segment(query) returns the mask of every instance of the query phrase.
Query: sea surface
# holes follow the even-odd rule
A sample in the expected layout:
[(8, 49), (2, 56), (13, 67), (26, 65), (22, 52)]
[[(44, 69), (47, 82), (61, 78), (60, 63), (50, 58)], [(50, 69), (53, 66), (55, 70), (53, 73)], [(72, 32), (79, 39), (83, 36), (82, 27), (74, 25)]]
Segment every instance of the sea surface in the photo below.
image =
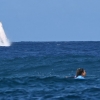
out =
[[(93, 41), (87, 42), (76, 42), (72, 41), (74, 42), (13, 42), (11, 46), (9, 47), (0, 47), (0, 100), (100, 100), (100, 42), (91, 42)], [(84, 68), (86, 71), (86, 76), (84, 80), (77, 80), (73, 78), (66, 78), (66, 76), (73, 77), (74, 77), (76, 72), (77, 68)]]

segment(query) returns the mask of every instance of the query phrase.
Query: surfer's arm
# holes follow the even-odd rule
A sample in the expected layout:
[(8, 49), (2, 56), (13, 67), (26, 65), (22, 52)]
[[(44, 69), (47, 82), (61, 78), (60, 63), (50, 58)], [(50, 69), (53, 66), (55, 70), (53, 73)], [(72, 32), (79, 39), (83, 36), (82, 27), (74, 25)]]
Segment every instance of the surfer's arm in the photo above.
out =
[(75, 78), (75, 76), (66, 76), (66, 78)]

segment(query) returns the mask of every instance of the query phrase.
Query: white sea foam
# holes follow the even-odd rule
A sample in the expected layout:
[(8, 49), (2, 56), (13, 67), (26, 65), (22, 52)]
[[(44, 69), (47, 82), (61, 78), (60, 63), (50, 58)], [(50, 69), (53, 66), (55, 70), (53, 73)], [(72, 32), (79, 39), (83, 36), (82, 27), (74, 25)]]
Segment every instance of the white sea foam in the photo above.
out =
[(0, 46), (10, 46), (11, 44), (6, 35), (1, 22), (0, 23)]

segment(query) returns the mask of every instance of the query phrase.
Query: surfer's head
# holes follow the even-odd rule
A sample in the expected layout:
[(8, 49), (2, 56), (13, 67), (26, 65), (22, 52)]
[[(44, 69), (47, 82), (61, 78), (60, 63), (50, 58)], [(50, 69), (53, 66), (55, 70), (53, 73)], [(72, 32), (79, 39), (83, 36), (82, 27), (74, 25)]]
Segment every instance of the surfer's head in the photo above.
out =
[(86, 71), (82, 68), (78, 68), (76, 72), (76, 77), (80, 75), (84, 77), (86, 75)]

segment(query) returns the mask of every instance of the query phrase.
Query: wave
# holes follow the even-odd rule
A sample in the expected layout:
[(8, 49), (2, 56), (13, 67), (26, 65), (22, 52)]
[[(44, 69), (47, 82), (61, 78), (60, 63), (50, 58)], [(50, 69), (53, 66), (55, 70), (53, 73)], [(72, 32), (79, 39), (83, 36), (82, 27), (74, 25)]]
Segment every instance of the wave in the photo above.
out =
[[(95, 73), (99, 73), (99, 69), (98, 65), (99, 66), (100, 59), (97, 56), (97, 58), (89, 56), (89, 58), (87, 58), (88, 56), (85, 58), (85, 56), (81, 58), (77, 58), (75, 55), (75, 58), (74, 58), (70, 56), (61, 56), (57, 55), (59, 56), (32, 56), (20, 57), (8, 58), (0, 60), (0, 75), (1, 77), (14, 76), (19, 75), (23, 77), (25, 75), (33, 76), (31, 75), (38, 76), (52, 76), (56, 75), (56, 76), (58, 75), (62, 77), (68, 75), (75, 74), (75, 72), (78, 67), (82, 67), (89, 73), (90, 73), (90, 69), (95, 71), (92, 73), (94, 73), (95, 76)], [(98, 67), (98, 72), (97, 69)], [(98, 78), (98, 75), (97, 76)]]
[[(4, 97), (11, 99), (11, 98), (15, 99), (16, 97), (19, 98), (29, 99), (32, 98), (39, 100), (40, 98), (45, 99), (66, 99), (64, 98), (71, 99), (87, 98), (90, 98), (89, 97), (86, 97), (92, 93), (94, 93), (95, 97), (96, 99), (99, 97), (95, 96), (99, 94), (100, 88), (99, 86), (94, 86), (95, 83), (94, 80), (79, 80), (71, 79), (67, 79), (63, 77), (51, 76), (47, 77), (33, 76), (27, 76), (21, 77), (19, 76), (17, 77), (1, 78), (0, 81), (0, 98), (6, 98)], [(93, 98), (93, 96), (90, 97), (91, 98)], [(94, 84), (92, 83), (94, 82)], [(94, 92), (95, 90), (95, 94)], [(5, 93), (5, 97), (4, 95)]]

